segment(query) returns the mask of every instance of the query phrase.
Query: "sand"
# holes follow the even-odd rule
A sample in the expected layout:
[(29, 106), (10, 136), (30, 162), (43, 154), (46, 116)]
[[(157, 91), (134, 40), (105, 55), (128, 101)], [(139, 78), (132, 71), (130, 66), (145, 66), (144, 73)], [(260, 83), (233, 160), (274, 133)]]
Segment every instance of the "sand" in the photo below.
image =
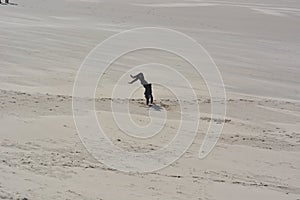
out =
[[(23, 1), (15, 0), (9, 5), (0, 4), (0, 199), (199, 199), (288, 199), (295, 200), (300, 198), (300, 72), (299, 68), (300, 34), (300, 4), (297, 0), (291, 1), (276, 0), (192, 1), (130, 0), (126, 1), (68, 0)], [(140, 124), (148, 124), (148, 108), (144, 105), (143, 90), (138, 83), (134, 85), (121, 85), (126, 90), (139, 87), (128, 100), (112, 98), (111, 89), (122, 74), (133, 66), (155, 61), (174, 67), (188, 78), (196, 92), (197, 100), (191, 102), (199, 105), (201, 112), (199, 129), (193, 143), (186, 153), (175, 162), (163, 169), (149, 173), (121, 172), (98, 161), (86, 150), (79, 137), (72, 115), (72, 92), (76, 74), (85, 57), (95, 46), (112, 35), (128, 29), (146, 26), (170, 28), (184, 33), (194, 38), (207, 50), (217, 65), (223, 78), (226, 89), (227, 114), (223, 131), (217, 144), (211, 153), (203, 160), (198, 159), (199, 150), (210, 122), (219, 119), (210, 119), (211, 103), (204, 80), (198, 77), (187, 63), (173, 55), (158, 51), (146, 50), (126, 55), (113, 64), (103, 77), (96, 91), (96, 103), (97, 116), (114, 144), (130, 152), (145, 152), (154, 151), (160, 148), (174, 137), (180, 118), (180, 108), (175, 96), (159, 84), (154, 85), (155, 104), (168, 113), (168, 122), (165, 129), (156, 137), (149, 140), (138, 140), (123, 134), (113, 122), (110, 102), (115, 101), (121, 107), (129, 102), (132, 118)], [(180, 88), (167, 72), (162, 71), (161, 76), (175, 87)], [(154, 79), (151, 74), (145, 73), (147, 79)]]

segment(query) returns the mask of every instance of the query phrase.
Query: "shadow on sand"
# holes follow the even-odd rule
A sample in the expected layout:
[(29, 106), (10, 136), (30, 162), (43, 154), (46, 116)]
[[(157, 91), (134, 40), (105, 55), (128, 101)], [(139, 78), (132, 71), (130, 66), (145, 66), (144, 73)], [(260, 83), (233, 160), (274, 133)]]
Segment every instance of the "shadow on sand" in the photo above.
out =
[(13, 6), (19, 5), (17, 3), (13, 3), (9, 2), (9, 3), (0, 2), (0, 5), (15, 5)]
[(161, 106), (154, 104), (150, 107), (152, 108), (156, 111), (161, 111), (163, 108)]

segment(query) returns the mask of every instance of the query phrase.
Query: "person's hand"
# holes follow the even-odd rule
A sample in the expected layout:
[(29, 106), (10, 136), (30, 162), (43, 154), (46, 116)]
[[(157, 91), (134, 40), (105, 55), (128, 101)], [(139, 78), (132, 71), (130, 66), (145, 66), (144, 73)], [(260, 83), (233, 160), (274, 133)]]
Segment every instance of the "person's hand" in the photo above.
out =
[(130, 77), (133, 78), (134, 78), (134, 76), (130, 74)]

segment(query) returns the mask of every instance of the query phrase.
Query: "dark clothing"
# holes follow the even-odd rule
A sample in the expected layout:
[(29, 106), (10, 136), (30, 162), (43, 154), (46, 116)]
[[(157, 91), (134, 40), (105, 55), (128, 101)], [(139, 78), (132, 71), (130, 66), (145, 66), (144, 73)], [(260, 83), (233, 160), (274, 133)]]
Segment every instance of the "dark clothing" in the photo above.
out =
[(151, 95), (152, 93), (152, 84), (146, 84), (144, 85), (143, 85), (145, 89), (145, 90), (144, 94), (147, 95)]
[(144, 94), (146, 99), (146, 104), (149, 105), (149, 101), (150, 101), (152, 105), (153, 101), (152, 90), (152, 85), (150, 84), (146, 84), (144, 85), (143, 85), (145, 89), (145, 90)]

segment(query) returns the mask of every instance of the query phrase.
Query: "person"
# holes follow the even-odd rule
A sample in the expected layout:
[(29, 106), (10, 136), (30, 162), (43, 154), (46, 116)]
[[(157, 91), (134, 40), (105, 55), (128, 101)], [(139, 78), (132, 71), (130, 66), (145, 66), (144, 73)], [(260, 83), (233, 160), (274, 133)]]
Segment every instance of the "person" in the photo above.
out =
[(140, 73), (134, 76), (130, 75), (133, 80), (128, 83), (131, 84), (137, 81), (138, 80), (140, 80), (140, 82), (144, 87), (145, 89), (144, 96), (145, 94), (146, 104), (149, 105), (149, 103), (153, 104), (152, 86), (152, 84), (147, 82), (144, 77), (143, 73)]

